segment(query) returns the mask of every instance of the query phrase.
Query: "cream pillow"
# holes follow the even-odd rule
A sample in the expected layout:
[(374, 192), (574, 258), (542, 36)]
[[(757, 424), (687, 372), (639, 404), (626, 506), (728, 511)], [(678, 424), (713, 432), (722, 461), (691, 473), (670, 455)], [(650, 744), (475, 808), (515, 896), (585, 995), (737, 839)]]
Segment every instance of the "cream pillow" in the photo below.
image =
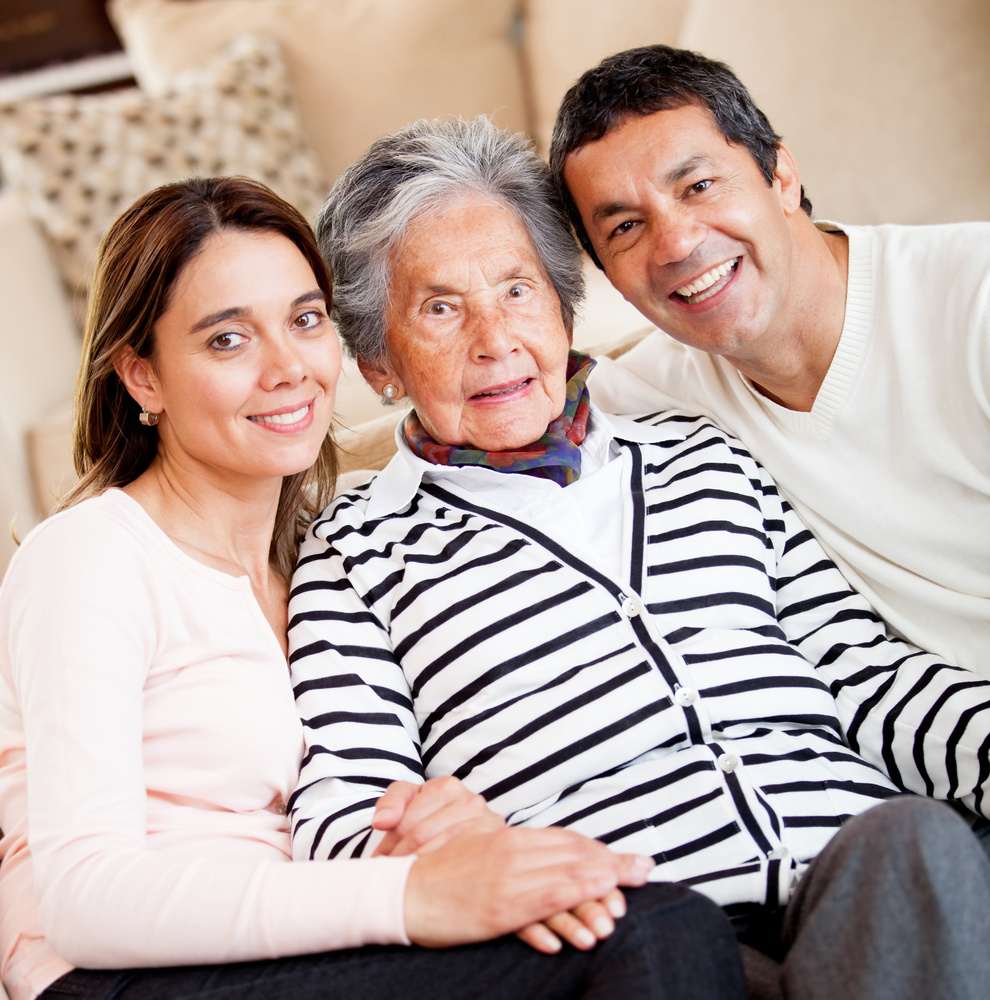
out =
[(176, 73), (204, 59), (231, 38), (247, 30), (279, 38), (295, 84), (304, 124), (331, 180), (362, 154), (373, 140), (419, 118), (492, 114), (503, 127), (525, 131), (527, 123), (518, 51), (511, 37), (517, 0), (487, 0), (482, 4), (459, 0), (159, 0), (115, 0), (109, 11), (127, 50), (138, 81), (147, 92), (162, 93)]
[(532, 93), (532, 135), (541, 154), (547, 155), (557, 110), (564, 94), (583, 72), (593, 67), (605, 57), (625, 49), (658, 43), (676, 45), (691, 0), (534, 0), (525, 0), (523, 50), (526, 69)]
[(77, 297), (84, 292), (100, 239), (113, 218), (140, 195), (163, 183), (188, 176), (246, 174), (267, 183), (313, 220), (327, 191), (320, 164), (306, 143), (279, 48), (275, 40), (247, 37), (240, 39), (202, 67), (179, 76), (161, 96), (149, 97), (133, 90), (86, 96), (60, 96), (0, 106), (0, 171), (50, 239), (62, 276)]

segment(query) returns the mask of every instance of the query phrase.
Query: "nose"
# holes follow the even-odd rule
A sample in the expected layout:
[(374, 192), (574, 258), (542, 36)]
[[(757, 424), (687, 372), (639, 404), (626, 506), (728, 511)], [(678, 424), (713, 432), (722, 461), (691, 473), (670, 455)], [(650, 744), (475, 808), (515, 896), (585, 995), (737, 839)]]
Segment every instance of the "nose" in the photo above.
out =
[(264, 363), (262, 373), (262, 386), (267, 390), (273, 389), (283, 384), (292, 385), (300, 382), (306, 373), (302, 355), (298, 345), (291, 336), (283, 334), (266, 338)]
[(654, 263), (660, 266), (679, 263), (688, 259), (695, 250), (704, 242), (706, 235), (706, 228), (689, 209), (680, 206), (676, 206), (656, 215), (651, 226), (651, 250)]
[(470, 324), (470, 334), (472, 338), (472, 355), (475, 360), (500, 360), (511, 354), (518, 345), (513, 323), (505, 310), (496, 303), (491, 303), (485, 306), (473, 309)]

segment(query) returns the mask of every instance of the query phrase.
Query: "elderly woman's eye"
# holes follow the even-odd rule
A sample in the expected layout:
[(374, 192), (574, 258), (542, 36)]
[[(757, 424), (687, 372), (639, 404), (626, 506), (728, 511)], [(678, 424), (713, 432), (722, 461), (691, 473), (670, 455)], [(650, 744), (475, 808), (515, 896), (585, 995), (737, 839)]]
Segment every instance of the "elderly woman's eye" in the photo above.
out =
[(519, 298), (525, 295), (529, 287), (523, 284), (518, 284), (511, 287), (509, 291), (509, 295), (515, 298)]
[(448, 313), (451, 308), (449, 304), (445, 302), (432, 302), (427, 306), (427, 311), (435, 315), (444, 315)]

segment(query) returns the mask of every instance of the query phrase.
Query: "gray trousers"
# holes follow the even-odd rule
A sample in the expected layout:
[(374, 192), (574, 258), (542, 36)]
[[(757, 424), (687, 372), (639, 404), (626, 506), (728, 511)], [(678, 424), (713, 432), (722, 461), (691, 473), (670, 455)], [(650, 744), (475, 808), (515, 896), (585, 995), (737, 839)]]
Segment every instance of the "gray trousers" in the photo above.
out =
[(793, 1000), (982, 1000), (990, 999), (990, 860), (966, 823), (946, 805), (923, 798), (905, 795), (888, 801), (847, 822), (805, 873), (777, 928), (763, 938), (776, 937), (769, 950), (778, 952), (779, 968), (746, 965), (750, 997), (781, 996)]

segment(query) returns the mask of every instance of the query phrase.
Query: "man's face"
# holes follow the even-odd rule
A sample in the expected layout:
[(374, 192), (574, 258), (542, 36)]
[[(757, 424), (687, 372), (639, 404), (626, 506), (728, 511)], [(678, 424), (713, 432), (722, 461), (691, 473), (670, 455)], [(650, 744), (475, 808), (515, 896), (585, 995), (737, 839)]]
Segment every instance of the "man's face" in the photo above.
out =
[(694, 104), (645, 116), (632, 115), (605, 136), (570, 153), (564, 164), (564, 177), (593, 246), (611, 282), (643, 314), (677, 340), (708, 352), (749, 361), (775, 351), (794, 311), (798, 257), (792, 221), (800, 208), (800, 183), (790, 155), (782, 147), (773, 184), (769, 185), (748, 150), (725, 140), (708, 111)]

